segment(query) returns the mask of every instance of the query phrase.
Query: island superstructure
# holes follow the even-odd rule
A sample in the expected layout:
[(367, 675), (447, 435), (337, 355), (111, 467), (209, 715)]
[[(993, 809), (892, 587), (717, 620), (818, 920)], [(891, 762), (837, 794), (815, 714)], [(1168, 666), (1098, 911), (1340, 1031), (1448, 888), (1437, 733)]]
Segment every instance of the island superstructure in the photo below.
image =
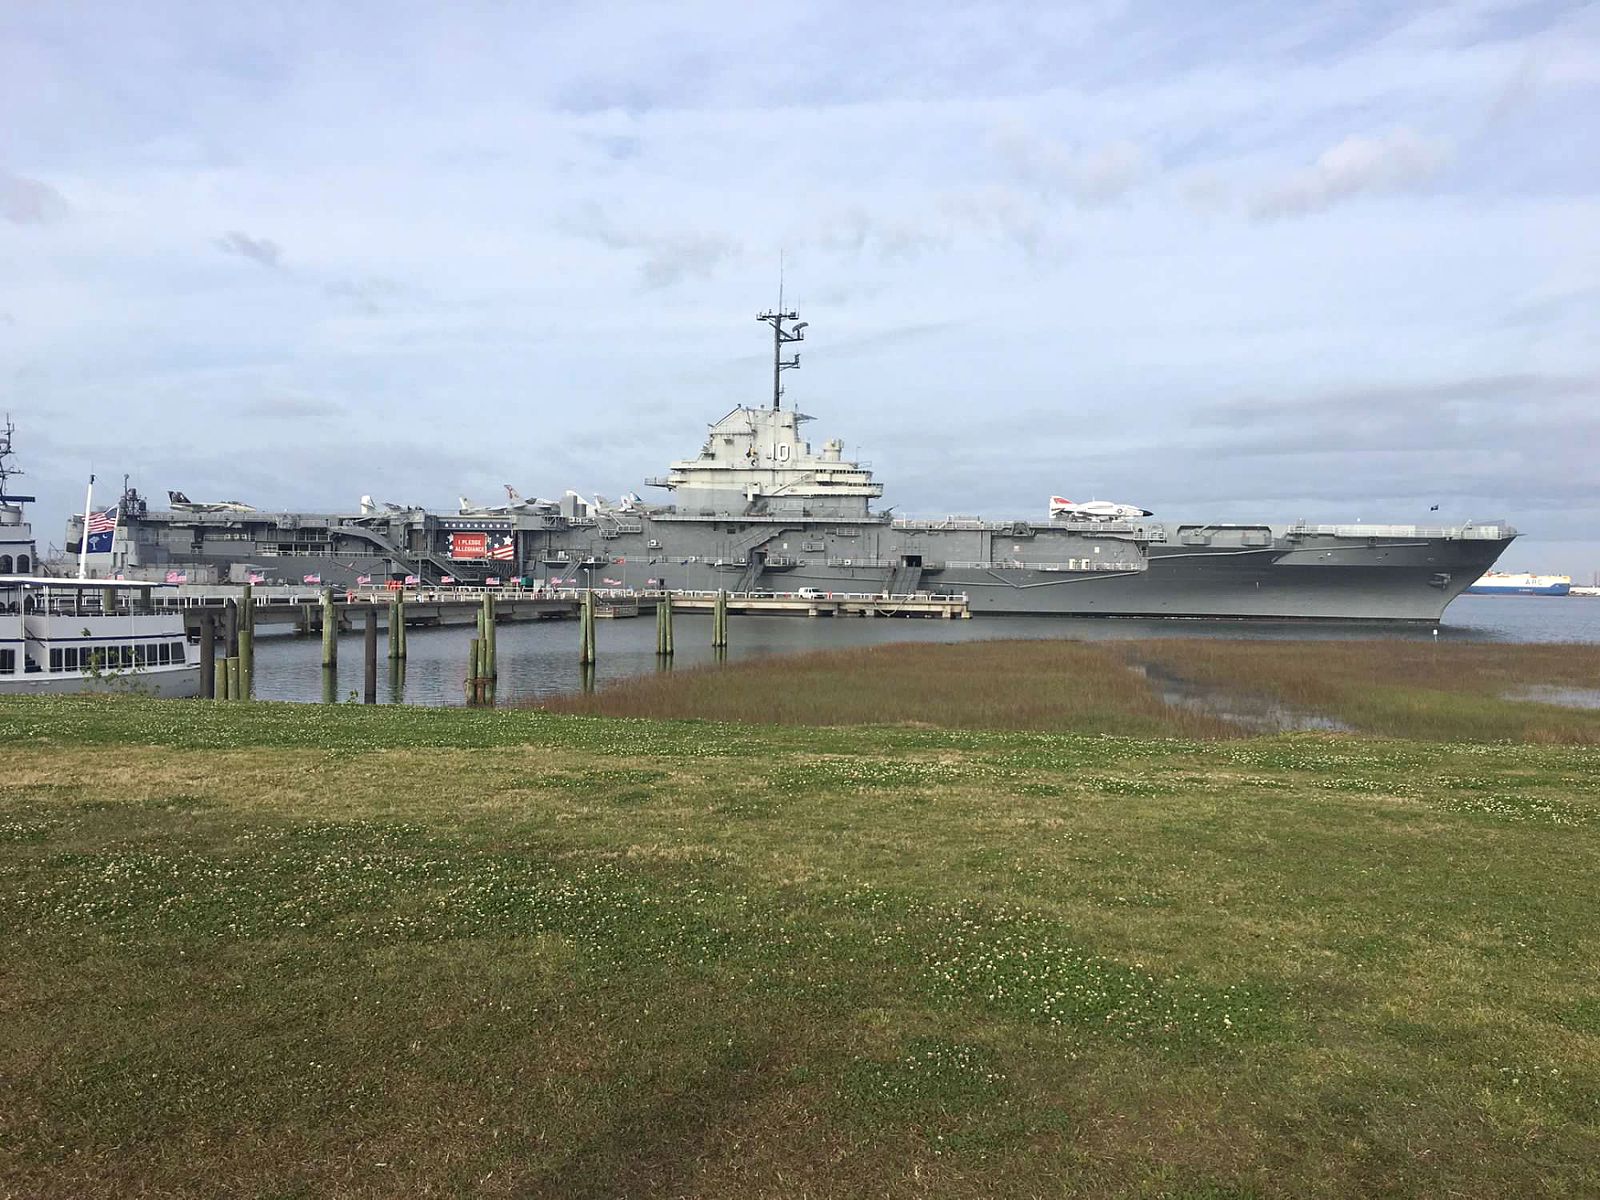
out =
[(735, 406), (711, 424), (700, 450), (645, 483), (667, 494), (667, 503), (651, 504), (629, 495), (616, 504), (570, 491), (560, 500), (523, 499), (508, 487), (508, 503), (445, 514), (365, 500), (357, 513), (260, 512), (238, 502), (199, 504), (183, 500), (159, 511), (131, 492), (123, 504), (120, 549), (94, 569), (139, 577), (218, 582), (252, 579), (345, 586), (363, 579), (415, 576), (425, 582), (527, 579), (547, 584), (647, 588), (967, 594), (973, 613), (1437, 621), (1447, 605), (1490, 568), (1517, 533), (1500, 520), (1443, 526), (1238, 522), (1145, 516), (1096, 519), (1085, 505), (1058, 506), (1048, 519), (902, 519), (874, 508), (885, 488), (833, 438), (814, 449), (801, 432), (811, 418), (784, 403), (783, 373), (800, 365), (784, 349), (804, 340), (806, 324), (780, 307), (757, 318), (771, 327), (774, 349), (771, 403)]

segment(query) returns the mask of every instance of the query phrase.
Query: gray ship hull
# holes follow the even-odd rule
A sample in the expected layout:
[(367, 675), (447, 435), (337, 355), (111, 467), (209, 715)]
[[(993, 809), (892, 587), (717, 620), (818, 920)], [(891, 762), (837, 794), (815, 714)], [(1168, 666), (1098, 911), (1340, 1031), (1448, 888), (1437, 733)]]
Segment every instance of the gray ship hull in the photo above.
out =
[[(1406, 526), (1297, 526), (1142, 523), (827, 521), (681, 517), (673, 514), (636, 514), (620, 519), (550, 515), (464, 518), (413, 513), (385, 528), (368, 517), (151, 513), (134, 519), (150, 531), (129, 542), (146, 560), (126, 563), (133, 576), (161, 578), (169, 570), (183, 570), (191, 583), (240, 582), (255, 573), (269, 581), (298, 583), (309, 574), (334, 587), (353, 586), (360, 578), (419, 573), (432, 583), (448, 572), (464, 583), (517, 576), (545, 582), (557, 579), (601, 587), (794, 591), (805, 586), (835, 592), (966, 594), (974, 614), (1304, 619), (1437, 622), (1447, 605), (1491, 567), (1515, 534), (1500, 524), (1429, 530)], [(514, 542), (514, 558), (502, 561), (457, 561), (448, 557), (449, 536), (468, 526)], [(317, 528), (323, 545), (314, 553), (295, 553), (287, 531)]]
[[(782, 373), (799, 363), (783, 354), (805, 337), (796, 312), (761, 313), (774, 332), (772, 407), (735, 407), (710, 425), (698, 454), (672, 462), (667, 475), (645, 481), (672, 494), (671, 505), (649, 505), (630, 495), (616, 505), (569, 491), (563, 501), (525, 500), (508, 487), (506, 504), (438, 514), (365, 500), (357, 514), (267, 513), (233, 501), (196, 504), (172, 492), (173, 511), (150, 512), (135, 494), (124, 497), (122, 559), (109, 565), (139, 579), (182, 573), (188, 583), (271, 582), (341, 586), (415, 574), (425, 583), (520, 578), (554, 585), (709, 590), (964, 594), (973, 614), (1437, 621), (1449, 603), (1490, 568), (1516, 533), (1501, 523), (1426, 528), (1409, 525), (1321, 525), (1158, 520), (1138, 505), (1050, 499), (1048, 521), (928, 520), (893, 519), (872, 507), (885, 491), (866, 464), (846, 458), (838, 438), (814, 446), (801, 435), (807, 416), (782, 405)], [(67, 544), (75, 546), (81, 529), (68, 528)]]

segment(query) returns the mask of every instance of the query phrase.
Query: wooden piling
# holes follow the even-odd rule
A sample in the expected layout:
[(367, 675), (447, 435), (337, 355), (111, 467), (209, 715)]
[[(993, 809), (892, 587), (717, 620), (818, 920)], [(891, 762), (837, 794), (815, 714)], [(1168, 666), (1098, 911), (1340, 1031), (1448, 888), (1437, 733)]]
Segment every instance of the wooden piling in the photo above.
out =
[(240, 693), (237, 699), (248, 700), (253, 696), (253, 665), (255, 609), (252, 586), (247, 582), (242, 588), (239, 611), (240, 618), (238, 655), (240, 662)]
[(728, 597), (725, 589), (719, 589), (716, 596), (713, 613), (712, 647), (725, 647), (727, 643)]
[(200, 642), (200, 682), (202, 698), (212, 699), (217, 698), (215, 672), (215, 626), (214, 617), (209, 613), (202, 613), (199, 620)]
[(479, 691), (479, 682), (481, 643), (481, 638), (476, 637), (471, 640), (469, 650), (468, 668), (466, 680), (466, 694), (468, 703), (476, 703)]
[(399, 659), (400, 600), (396, 597), (392, 597), (389, 603), (388, 622), (388, 657), (392, 663)]
[(236, 654), (226, 659), (227, 667), (227, 681), (228, 699), (232, 701), (241, 699), (240, 660)]
[(399, 639), (399, 659), (404, 660), (407, 656), (407, 642), (406, 601), (403, 589), (397, 596)]
[(483, 650), (484, 656), (482, 677), (490, 681), (497, 679), (497, 651), (496, 606), (494, 594), (486, 591), (483, 597), (482, 612), (484, 646)]
[(338, 618), (332, 589), (328, 588), (323, 591), (322, 602), (322, 638), (323, 642), (322, 665), (325, 669), (335, 669), (337, 665), (337, 650)]
[(656, 611), (657, 621), (657, 656), (669, 657), (673, 654), (672, 633), (672, 603), (670, 594), (664, 591), (658, 599)]
[(592, 589), (585, 589), (580, 607), (580, 665), (594, 664), (596, 655), (595, 624), (595, 603)]
[(212, 698), (224, 702), (228, 697), (228, 680), (227, 659), (223, 657), (214, 657), (213, 664), (213, 683)]
[(375, 705), (377, 697), (377, 617), (376, 606), (370, 603), (366, 606), (364, 636), (364, 680), (363, 703)]

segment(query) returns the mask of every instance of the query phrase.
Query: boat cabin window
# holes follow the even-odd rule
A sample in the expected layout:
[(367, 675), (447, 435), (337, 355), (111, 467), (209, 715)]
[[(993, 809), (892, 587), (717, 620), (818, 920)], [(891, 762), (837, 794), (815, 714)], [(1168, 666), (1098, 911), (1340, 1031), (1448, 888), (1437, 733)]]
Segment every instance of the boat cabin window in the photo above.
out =
[(16, 674), (16, 651), (12, 649), (0, 649), (0, 674)]
[(0, 555), (0, 573), (9, 574), (14, 572), (12, 555)]
[(27, 574), (31, 567), (29, 556), (25, 555), (18, 555), (16, 559), (16, 573), (21, 574)]

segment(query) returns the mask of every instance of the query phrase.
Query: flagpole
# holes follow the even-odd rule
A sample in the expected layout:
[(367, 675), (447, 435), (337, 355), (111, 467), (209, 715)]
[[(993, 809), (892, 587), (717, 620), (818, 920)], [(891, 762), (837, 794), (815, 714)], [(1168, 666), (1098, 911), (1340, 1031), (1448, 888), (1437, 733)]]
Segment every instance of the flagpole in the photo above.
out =
[(90, 515), (92, 511), (94, 476), (91, 473), (86, 496), (82, 535), (80, 543), (78, 566), (78, 577), (81, 581), (86, 578), (86, 559), (88, 548)]

